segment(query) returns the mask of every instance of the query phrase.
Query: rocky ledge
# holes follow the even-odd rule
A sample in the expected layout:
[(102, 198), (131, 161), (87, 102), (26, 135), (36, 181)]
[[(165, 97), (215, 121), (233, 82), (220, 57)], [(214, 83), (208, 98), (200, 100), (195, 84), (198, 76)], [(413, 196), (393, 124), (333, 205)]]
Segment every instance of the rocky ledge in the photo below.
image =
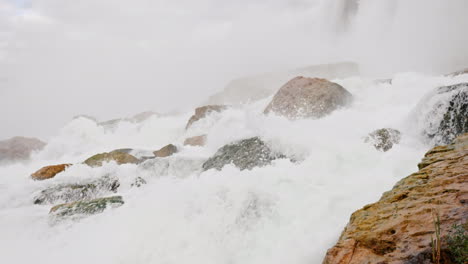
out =
[[(466, 263), (468, 246), (466, 234), (468, 215), (468, 133), (458, 137), (449, 145), (436, 147), (427, 152), (419, 166), (419, 171), (399, 181), (392, 189), (384, 194), (378, 202), (368, 205), (353, 213), (348, 224), (342, 233), (336, 245), (329, 249), (323, 262), (325, 264), (396, 264), (437, 263), (432, 260), (433, 245), (431, 241), (437, 237), (435, 230), (440, 228), (440, 263)], [(462, 239), (455, 240), (455, 235)], [(436, 220), (439, 215), (440, 222)]]

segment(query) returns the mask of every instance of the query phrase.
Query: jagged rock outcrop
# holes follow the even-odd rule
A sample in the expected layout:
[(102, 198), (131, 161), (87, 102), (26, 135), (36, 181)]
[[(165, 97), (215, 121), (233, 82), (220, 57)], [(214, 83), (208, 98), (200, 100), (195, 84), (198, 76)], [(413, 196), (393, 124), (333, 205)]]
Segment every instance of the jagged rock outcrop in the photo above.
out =
[(203, 170), (208, 170), (213, 168), (220, 170), (226, 165), (231, 163), (241, 170), (265, 166), (270, 164), (272, 160), (286, 157), (279, 153), (275, 153), (267, 144), (257, 137), (252, 138), (246, 139), (226, 145), (221, 148), (210, 158), (203, 164)]
[(265, 115), (271, 112), (291, 119), (306, 118), (320, 118), (325, 116), (337, 109), (348, 105), (352, 100), (352, 96), (348, 91), (338, 84), (329, 81), (325, 79), (314, 78), (296, 77), (288, 82), (280, 88), (264, 111)]
[(158, 150), (153, 152), (154, 156), (159, 158), (166, 157), (170, 156), (178, 152), (178, 148), (174, 145), (173, 144), (169, 144)]
[(185, 139), (183, 143), (184, 146), (203, 146), (206, 144), (207, 136), (205, 135), (199, 135), (201, 136), (196, 136)]
[(328, 251), (324, 260), (323, 264), (371, 264), (394, 263), (404, 264), (431, 263), (431, 237), (435, 237), (434, 214), (440, 214), (440, 221), (443, 263), (453, 263), (448, 260), (453, 254), (447, 246), (447, 238), (450, 234), (454, 224), (461, 225), (467, 223), (468, 219), (468, 134), (461, 135), (450, 145), (436, 147), (427, 152), (419, 166), (419, 171), (399, 181), (392, 189), (384, 194), (378, 202), (368, 205), (353, 213), (348, 224), (342, 233), (336, 245)]
[(122, 196), (114, 196), (110, 197), (100, 198), (96, 199), (87, 201), (81, 201), (63, 204), (57, 205), (51, 208), (50, 213), (53, 216), (59, 219), (62, 218), (75, 216), (82, 217), (103, 212), (106, 208), (115, 208), (120, 206), (124, 204)]
[(91, 157), (84, 161), (85, 164), (92, 167), (97, 167), (102, 166), (103, 163), (113, 161), (120, 165), (123, 164), (135, 164), (139, 163), (139, 159), (129, 154), (128, 153), (127, 149), (118, 149), (120, 150), (115, 150), (107, 153), (103, 153), (97, 154)]
[(54, 177), (58, 174), (62, 172), (68, 167), (72, 165), (73, 164), (61, 164), (57, 165), (53, 165), (44, 167), (35, 172), (36, 173), (31, 174), (31, 178), (35, 180), (44, 180), (49, 179)]
[(35, 138), (18, 137), (14, 137), (9, 139), (0, 141), (0, 162), (4, 161), (8, 161), (23, 160), (28, 159), (33, 151), (37, 151), (43, 149), (46, 144), (40, 140)]
[(74, 201), (95, 199), (101, 195), (111, 192), (116, 192), (120, 184), (117, 178), (106, 176), (96, 180), (90, 181), (86, 183), (70, 184), (62, 184), (48, 188), (40, 192), (40, 194), (36, 196), (34, 200), (34, 204), (44, 204), (65, 203), (76, 202)]
[(370, 143), (378, 150), (386, 152), (392, 148), (394, 144), (398, 144), (400, 141), (401, 137), (401, 133), (397, 130), (390, 128), (381, 128), (383, 129), (378, 129), (370, 133), (365, 139), (365, 143)]
[(208, 106), (199, 107), (195, 109), (195, 111), (194, 115), (192, 115), (188, 122), (186, 126), (186, 129), (190, 128), (191, 125), (195, 122), (206, 117), (207, 116), (211, 113), (216, 112), (220, 112), (226, 109), (227, 107), (224, 105), (206, 105)]

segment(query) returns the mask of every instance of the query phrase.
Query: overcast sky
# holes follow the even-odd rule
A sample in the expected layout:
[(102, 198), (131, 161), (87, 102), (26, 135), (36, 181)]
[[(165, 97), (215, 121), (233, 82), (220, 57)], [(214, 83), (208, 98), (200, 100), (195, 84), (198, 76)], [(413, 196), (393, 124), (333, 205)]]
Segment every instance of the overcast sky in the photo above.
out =
[(389, 75), (397, 71), (416, 71), (437, 72), (468, 67), (467, 18), (468, 0), (361, 0), (358, 9), (353, 12), (352, 0), (131, 0), (0, 0), (0, 139), (16, 135), (50, 137), (74, 115), (87, 114), (103, 119), (125, 116), (148, 110), (163, 112), (179, 109), (189, 109), (204, 101), (211, 94), (222, 89), (229, 80), (246, 75), (335, 61), (352, 60), (360, 63), (365, 74)]

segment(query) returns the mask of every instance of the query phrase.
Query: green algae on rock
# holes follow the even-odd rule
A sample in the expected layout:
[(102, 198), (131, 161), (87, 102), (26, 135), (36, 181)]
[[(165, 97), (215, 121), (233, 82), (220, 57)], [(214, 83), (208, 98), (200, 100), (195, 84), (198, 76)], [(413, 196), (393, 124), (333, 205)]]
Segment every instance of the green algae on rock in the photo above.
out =
[(102, 166), (103, 163), (113, 161), (120, 165), (123, 164), (135, 164), (139, 163), (139, 159), (123, 151), (119, 150), (115, 150), (107, 153), (103, 153), (97, 154), (91, 157), (84, 161), (84, 163), (92, 167), (97, 167)]
[(101, 213), (108, 208), (115, 208), (120, 206), (124, 204), (122, 196), (114, 196), (110, 197), (98, 198), (97, 199), (86, 201), (81, 201), (57, 205), (51, 208), (50, 214), (57, 217), (66, 217), (78, 215), (82, 216), (85, 215), (89, 215)]

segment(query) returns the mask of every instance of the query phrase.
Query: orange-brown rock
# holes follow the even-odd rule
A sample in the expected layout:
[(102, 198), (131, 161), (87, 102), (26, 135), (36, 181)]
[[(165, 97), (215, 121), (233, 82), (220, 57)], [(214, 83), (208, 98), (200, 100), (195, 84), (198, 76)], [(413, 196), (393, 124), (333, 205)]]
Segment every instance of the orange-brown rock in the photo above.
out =
[(207, 136), (205, 135), (199, 135), (201, 136), (196, 136), (185, 139), (184, 143), (183, 143), (184, 145), (195, 146), (204, 146), (206, 142), (207, 138)]
[(315, 78), (308, 78), (300, 76), (293, 79), (288, 82), (280, 88), (264, 111), (265, 115), (271, 112), (291, 119), (306, 118), (320, 118), (329, 114), (339, 108), (347, 105), (352, 101), (352, 96), (348, 91), (338, 84), (329, 81), (325, 79)]
[(195, 122), (206, 117), (208, 115), (213, 112), (220, 112), (227, 108), (223, 105), (206, 105), (208, 106), (199, 107), (195, 109), (195, 111), (194, 115), (192, 115), (188, 122), (186, 126), (186, 130), (187, 129)]
[(176, 146), (172, 144), (169, 144), (158, 150), (153, 152), (153, 153), (155, 156), (156, 157), (161, 157), (159, 158), (166, 157), (170, 156), (178, 152), (178, 150)]
[(44, 167), (39, 170), (31, 175), (31, 177), (35, 180), (42, 180), (49, 179), (54, 177), (59, 173), (63, 171), (68, 167), (72, 165), (73, 164), (60, 164), (58, 165), (53, 165)]
[(434, 215), (438, 213), (440, 218), (443, 263), (451, 263), (448, 259), (450, 252), (445, 248), (447, 237), (454, 224), (464, 224), (468, 219), (468, 133), (456, 138), (451, 145), (435, 147), (427, 153), (419, 165), (419, 171), (399, 181), (392, 189), (384, 194), (378, 202), (368, 205), (353, 213), (348, 224), (334, 247), (329, 249), (323, 262), (325, 264), (406, 264), (431, 263), (431, 238), (434, 234)]

